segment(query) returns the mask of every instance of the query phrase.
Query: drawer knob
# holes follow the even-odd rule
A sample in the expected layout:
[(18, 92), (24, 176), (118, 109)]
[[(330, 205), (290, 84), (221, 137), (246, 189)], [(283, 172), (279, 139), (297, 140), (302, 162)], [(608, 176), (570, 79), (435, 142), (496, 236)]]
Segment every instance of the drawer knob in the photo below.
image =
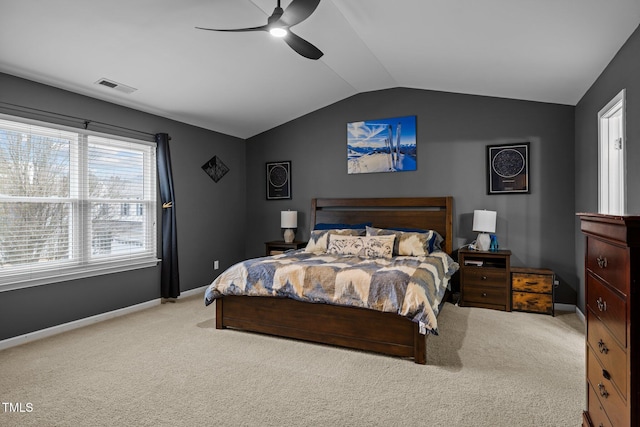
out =
[(598, 386), (599, 392), (602, 397), (607, 398), (608, 398), (609, 394), (609, 393), (605, 388), (605, 386), (601, 383), (599, 383)]
[(609, 350), (605, 343), (604, 343), (601, 338), (598, 343), (599, 351), (603, 354), (607, 354)]
[(606, 268), (608, 263), (606, 257), (599, 256), (597, 259), (598, 266), (601, 268)]
[(484, 292), (480, 295), (483, 297), (487, 297), (487, 293), (485, 292)]
[(610, 380), (611, 380), (611, 376), (609, 372), (607, 370), (603, 369), (602, 374), (605, 379)]
[(607, 306), (606, 301), (601, 298), (603, 297), (599, 297), (596, 301), (597, 306), (599, 310), (600, 311), (602, 312), (607, 310)]
[(481, 276), (481, 280), (487, 280), (487, 276)]

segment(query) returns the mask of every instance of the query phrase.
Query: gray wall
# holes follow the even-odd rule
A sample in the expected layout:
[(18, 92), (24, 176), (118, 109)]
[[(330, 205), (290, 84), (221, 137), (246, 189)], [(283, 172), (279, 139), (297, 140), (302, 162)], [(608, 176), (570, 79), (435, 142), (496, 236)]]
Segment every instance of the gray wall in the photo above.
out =
[[(498, 235), (501, 247), (513, 250), (513, 265), (552, 268), (562, 281), (556, 302), (575, 303), (584, 308), (582, 284), (584, 244), (574, 212), (597, 210), (597, 111), (623, 88), (627, 88), (628, 190), (629, 212), (640, 211), (640, 197), (636, 185), (640, 171), (632, 167), (640, 157), (640, 124), (632, 119), (640, 116), (640, 35), (637, 30), (576, 107), (410, 89), (393, 89), (357, 95), (302, 117), (245, 141), (0, 73), (0, 102), (9, 103), (86, 118), (152, 133), (170, 133), (178, 222), (181, 286), (183, 291), (207, 284), (213, 278), (212, 261), (218, 258), (222, 270), (244, 257), (263, 255), (265, 241), (280, 238), (279, 211), (292, 208), (300, 211), (297, 238), (306, 239), (309, 235), (309, 213), (311, 197), (373, 197), (454, 195), (454, 248), (472, 241), (471, 220), (473, 209), (498, 210)], [(0, 293), (0, 335), (2, 339), (158, 298), (159, 294), (159, 267)], [(348, 175), (346, 171), (346, 122), (404, 115), (418, 116), (418, 171), (412, 172)], [(486, 195), (486, 145), (521, 141), (531, 142), (531, 195)], [(293, 200), (267, 201), (265, 195), (265, 161), (292, 160)], [(216, 184), (199, 167), (213, 155), (218, 155), (232, 170)]]
[[(561, 279), (561, 287), (556, 298), (557, 302), (574, 303), (577, 284), (574, 247), (574, 107), (569, 106), (401, 88), (356, 95), (251, 138), (247, 142), (247, 257), (263, 255), (265, 241), (280, 238), (279, 211), (289, 209), (299, 211), (297, 238), (306, 239), (309, 235), (310, 200), (314, 197), (375, 197), (452, 195), (454, 199), (454, 249), (475, 239), (471, 229), (473, 209), (489, 209), (498, 211), (497, 233), (501, 247), (513, 250), (512, 265), (552, 268)], [(348, 175), (346, 159), (346, 122), (406, 115), (417, 115), (418, 171)], [(486, 145), (524, 141), (531, 142), (531, 194), (486, 195)], [(292, 200), (265, 200), (265, 162), (292, 160)]]
[[(627, 214), (640, 215), (640, 170), (637, 166), (640, 160), (640, 28), (636, 30), (577, 105), (575, 117), (575, 183), (575, 206), (577, 212), (598, 212), (598, 127), (597, 114), (609, 101), (623, 89), (626, 89), (627, 185)], [(575, 262), (581, 285), (578, 290), (578, 305), (584, 312), (584, 265), (585, 243), (583, 236), (580, 232), (579, 221), (576, 217), (575, 224), (576, 257)]]
[[(84, 118), (151, 133), (166, 132), (173, 138), (170, 143), (176, 199), (174, 204), (177, 216), (179, 263), (182, 291), (207, 285), (216, 276), (211, 266), (214, 259), (219, 260), (222, 269), (243, 258), (245, 249), (245, 144), (243, 140), (141, 112), (0, 73), (0, 102), (7, 103)], [(160, 266), (150, 268), (5, 292), (0, 292), (0, 340), (158, 298), (160, 297)], [(214, 155), (218, 155), (231, 170), (216, 184), (200, 167)], [(0, 104), (0, 112), (25, 116), (29, 114), (8, 111), (5, 104)], [(47, 121), (55, 121), (67, 125), (73, 124), (48, 117)], [(44, 121), (44, 116), (29, 116)]]

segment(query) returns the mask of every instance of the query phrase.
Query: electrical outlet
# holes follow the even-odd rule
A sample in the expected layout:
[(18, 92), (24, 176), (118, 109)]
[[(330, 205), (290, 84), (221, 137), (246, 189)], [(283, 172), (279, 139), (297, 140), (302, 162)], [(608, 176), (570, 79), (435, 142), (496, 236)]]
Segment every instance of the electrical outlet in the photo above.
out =
[(213, 265), (214, 270), (218, 270), (219, 268), (219, 260), (214, 260)]

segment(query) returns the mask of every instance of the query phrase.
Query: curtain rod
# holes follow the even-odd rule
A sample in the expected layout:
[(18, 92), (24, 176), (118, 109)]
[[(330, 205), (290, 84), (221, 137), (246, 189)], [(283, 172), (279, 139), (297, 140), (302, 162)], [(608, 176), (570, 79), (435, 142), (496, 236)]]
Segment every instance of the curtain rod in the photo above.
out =
[(99, 126), (123, 130), (131, 133), (145, 135), (153, 139), (155, 138), (155, 134), (125, 127), (102, 122), (59, 113), (38, 109), (0, 101), (0, 108), (8, 110), (31, 113), (44, 116), (48, 115), (57, 118), (61, 118), (67, 120), (80, 122), (86, 131), (91, 123)]

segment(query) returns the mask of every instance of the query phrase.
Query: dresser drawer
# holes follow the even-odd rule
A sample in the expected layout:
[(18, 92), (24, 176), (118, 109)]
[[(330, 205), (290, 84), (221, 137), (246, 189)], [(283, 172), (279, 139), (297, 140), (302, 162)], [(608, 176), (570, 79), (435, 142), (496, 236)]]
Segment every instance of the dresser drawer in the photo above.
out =
[(590, 274), (587, 274), (587, 305), (592, 309), (595, 314), (607, 327), (622, 346), (626, 348), (626, 301), (622, 299), (598, 280)]
[(600, 403), (596, 392), (591, 385), (588, 385), (588, 410), (591, 423), (590, 426), (599, 427), (599, 426), (606, 427), (612, 427), (612, 426), (604, 410), (604, 409)]
[(504, 288), (507, 280), (507, 274), (505, 269), (481, 267), (467, 267), (464, 268), (464, 278), (465, 286), (470, 285), (491, 286)]
[[(606, 378), (609, 375), (607, 371), (603, 370), (596, 357), (589, 348), (587, 351), (587, 374), (588, 380), (594, 390), (597, 399), (600, 403), (608, 417), (612, 425), (617, 426), (629, 426), (628, 412), (626, 406), (622, 398), (611, 384), (611, 381)], [(591, 407), (592, 403), (590, 399), (589, 406)]]
[(612, 337), (599, 319), (589, 310), (587, 310), (588, 322), (587, 340), (594, 354), (598, 359), (603, 368), (609, 372), (612, 384), (613, 382), (624, 399), (627, 399), (627, 364), (626, 353)]
[(594, 238), (588, 238), (587, 247), (587, 261), (586, 259), (587, 268), (600, 277), (609, 284), (617, 289), (625, 295), (628, 295), (627, 285), (628, 281), (627, 276), (629, 262), (627, 249), (615, 246)]
[(547, 275), (527, 273), (512, 272), (512, 287), (513, 291), (531, 292), (540, 293), (551, 293), (553, 285), (552, 280), (552, 275)]
[(512, 309), (540, 313), (552, 314), (553, 310), (552, 294), (547, 294), (524, 292), (514, 292), (512, 294)]
[(499, 288), (488, 286), (464, 285), (463, 298), (464, 302), (473, 302), (477, 303), (498, 305), (505, 306), (507, 293), (505, 287)]

